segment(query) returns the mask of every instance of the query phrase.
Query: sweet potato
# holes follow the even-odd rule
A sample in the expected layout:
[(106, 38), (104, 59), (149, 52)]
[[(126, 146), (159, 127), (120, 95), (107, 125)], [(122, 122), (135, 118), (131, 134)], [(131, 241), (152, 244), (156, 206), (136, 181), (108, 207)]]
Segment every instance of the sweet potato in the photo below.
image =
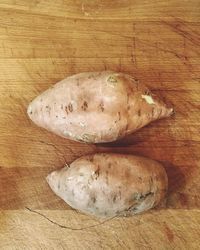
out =
[(148, 158), (130, 155), (114, 154), (104, 154), (100, 153), (82, 157), (76, 160), (70, 165), (51, 173), (47, 177), (47, 181), (54, 192), (72, 207), (84, 213), (101, 217), (128, 216), (140, 213), (152, 208), (158, 204), (164, 197), (167, 191), (168, 181), (166, 173), (161, 164)]
[(36, 124), (63, 137), (79, 141), (90, 143), (98, 143), (114, 141), (141, 128), (154, 120), (172, 115), (173, 109), (168, 107), (154, 95), (150, 92), (148, 88), (132, 77), (123, 73), (117, 73), (110, 71), (103, 71), (105, 72), (83, 73), (77, 74), (67, 78), (59, 82), (53, 87), (49, 89), (37, 97), (28, 107), (28, 115)]

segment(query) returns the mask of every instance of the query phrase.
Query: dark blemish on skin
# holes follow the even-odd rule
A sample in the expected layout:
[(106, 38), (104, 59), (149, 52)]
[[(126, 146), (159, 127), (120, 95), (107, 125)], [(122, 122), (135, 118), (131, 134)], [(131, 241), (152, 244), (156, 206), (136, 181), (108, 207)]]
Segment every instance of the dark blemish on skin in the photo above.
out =
[(51, 106), (50, 108), (48, 104), (45, 108), (47, 109), (47, 111), (49, 114), (50, 116)]
[(139, 200), (141, 195), (138, 193), (134, 193), (132, 196), (132, 200), (135, 201)]
[(86, 111), (88, 107), (88, 103), (85, 101), (84, 100), (82, 107), (81, 106), (82, 110)]
[(127, 105), (129, 102), (129, 94), (127, 94)]
[(141, 116), (141, 110), (139, 108), (138, 112), (138, 116)]
[(71, 103), (68, 105), (68, 108), (71, 113), (72, 111), (73, 113), (73, 107)]
[(64, 119), (66, 119), (66, 117), (61, 117)]
[(150, 91), (149, 90), (145, 90), (144, 94), (146, 95), (150, 95)]
[(139, 200), (143, 200), (147, 198), (149, 196), (155, 194), (153, 192), (149, 192), (145, 194), (139, 194), (138, 198)]
[(100, 172), (100, 168), (98, 164), (97, 168), (94, 173), (95, 174), (95, 178), (97, 181), (97, 177), (98, 179)]
[(91, 163), (92, 162), (94, 161), (94, 156), (89, 156), (88, 159)]
[(62, 103), (61, 108), (63, 111), (63, 105)]
[(121, 199), (121, 186), (119, 186), (118, 189), (119, 189), (118, 194), (120, 201)]
[(135, 214), (138, 210), (137, 206), (136, 208), (135, 205), (136, 204), (133, 205), (127, 209), (128, 214), (126, 215), (130, 216), (131, 214)]
[(127, 122), (125, 129), (125, 131), (127, 131), (129, 126), (129, 124)]
[(106, 184), (109, 184), (108, 175), (109, 174), (107, 170), (106, 172)]
[(96, 202), (96, 197), (94, 195), (91, 199), (94, 205)]
[(44, 100), (41, 98), (40, 101), (41, 102)]
[(68, 107), (66, 105), (65, 110), (68, 115)]
[(142, 181), (142, 177), (139, 177), (139, 180)]
[(115, 203), (117, 199), (117, 194), (114, 195), (112, 201), (113, 199), (113, 203)]
[(136, 207), (132, 207), (132, 209), (130, 209), (134, 212), (135, 212), (139, 209)]
[(112, 165), (110, 162), (108, 165), (108, 169), (109, 169), (113, 166)]
[(127, 110), (130, 110), (130, 105), (128, 105), (127, 108)]
[(57, 118), (58, 118), (57, 114), (56, 117)]
[(155, 109), (153, 107), (152, 109), (152, 117), (154, 117), (154, 113)]
[(108, 79), (109, 82), (113, 83), (117, 83), (117, 79), (115, 78), (113, 77), (115, 76), (110, 76)]
[(31, 111), (29, 113), (31, 116), (33, 112)]
[(99, 106), (100, 106), (101, 111), (104, 112), (104, 103), (102, 101)]
[(121, 114), (122, 113), (118, 112), (119, 120), (121, 120)]

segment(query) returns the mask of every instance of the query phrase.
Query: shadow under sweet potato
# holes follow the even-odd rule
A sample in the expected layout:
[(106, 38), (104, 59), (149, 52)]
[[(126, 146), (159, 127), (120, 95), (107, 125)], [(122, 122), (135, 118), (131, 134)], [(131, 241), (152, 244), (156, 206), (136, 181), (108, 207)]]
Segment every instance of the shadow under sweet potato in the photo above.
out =
[(166, 161), (162, 162), (161, 162), (165, 169), (168, 177), (168, 195), (169, 195), (179, 190), (185, 186), (186, 184), (186, 179), (184, 174), (179, 167), (176, 166)]
[(175, 209), (184, 208), (191, 209), (197, 206), (193, 203), (189, 197), (187, 193), (186, 195), (183, 191), (185, 188), (189, 180), (186, 174), (178, 167), (170, 163), (171, 162), (163, 161), (165, 162), (161, 162), (165, 169), (168, 177), (168, 192), (166, 196), (166, 198), (161, 204), (160, 203), (156, 209), (158, 210), (166, 208)]

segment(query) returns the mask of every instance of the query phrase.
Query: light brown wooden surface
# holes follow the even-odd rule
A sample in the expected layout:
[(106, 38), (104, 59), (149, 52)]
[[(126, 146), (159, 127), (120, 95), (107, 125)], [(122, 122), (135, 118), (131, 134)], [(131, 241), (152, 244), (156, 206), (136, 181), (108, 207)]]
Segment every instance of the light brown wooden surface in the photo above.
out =
[[(0, 0), (0, 7), (0, 205), (0, 249), (70, 249), (199, 249), (200, 243), (200, 74), (200, 4), (198, 0), (187, 1), (171, 0), (167, 1), (143, 0), (103, 1), (43, 0)], [(66, 76), (83, 71), (95, 71), (109, 69), (126, 72), (135, 76), (175, 107), (176, 115), (168, 119), (155, 122), (121, 141), (107, 145), (87, 145), (63, 139), (37, 127), (29, 120), (26, 114), (27, 105), (38, 94)], [(54, 169), (62, 167), (65, 161), (69, 163), (78, 157), (87, 153), (109, 151), (144, 155), (163, 162), (169, 177), (169, 193), (166, 201), (158, 208), (139, 216), (128, 218), (117, 218), (103, 223), (96, 219), (75, 212), (51, 192), (45, 180), (46, 175)], [(46, 218), (60, 224), (74, 228), (90, 227), (82, 230), (71, 230), (60, 227)]]

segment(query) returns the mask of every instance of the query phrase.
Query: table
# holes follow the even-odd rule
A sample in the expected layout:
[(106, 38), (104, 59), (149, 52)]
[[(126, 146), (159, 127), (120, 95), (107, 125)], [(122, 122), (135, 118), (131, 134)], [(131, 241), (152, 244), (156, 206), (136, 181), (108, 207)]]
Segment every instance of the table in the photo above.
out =
[[(0, 249), (58, 249), (141, 249), (199, 249), (200, 241), (200, 73), (200, 4), (198, 0), (185, 1), (175, 0), (164, 1), (148, 0), (118, 0), (114, 1), (102, 0), (85, 1), (59, 0), (1, 0), (0, 5), (0, 202)], [(155, 122), (119, 142), (97, 145), (88, 145), (63, 139), (35, 126), (28, 118), (26, 112), (28, 103), (37, 95), (58, 81), (72, 74), (87, 71), (98, 71), (107, 69), (125, 72), (131, 74), (150, 87), (152, 91), (174, 106), (176, 114), (170, 118)], [(167, 198), (159, 207), (144, 214), (129, 218), (116, 218), (109, 221), (103, 221), (76, 212), (52, 193), (45, 180), (46, 175), (51, 171), (62, 167), (65, 161), (69, 163), (81, 156), (93, 152), (117, 152), (130, 153), (147, 156), (164, 163), (169, 179), (169, 192)], [(62, 224), (73, 229), (62, 228)]]

